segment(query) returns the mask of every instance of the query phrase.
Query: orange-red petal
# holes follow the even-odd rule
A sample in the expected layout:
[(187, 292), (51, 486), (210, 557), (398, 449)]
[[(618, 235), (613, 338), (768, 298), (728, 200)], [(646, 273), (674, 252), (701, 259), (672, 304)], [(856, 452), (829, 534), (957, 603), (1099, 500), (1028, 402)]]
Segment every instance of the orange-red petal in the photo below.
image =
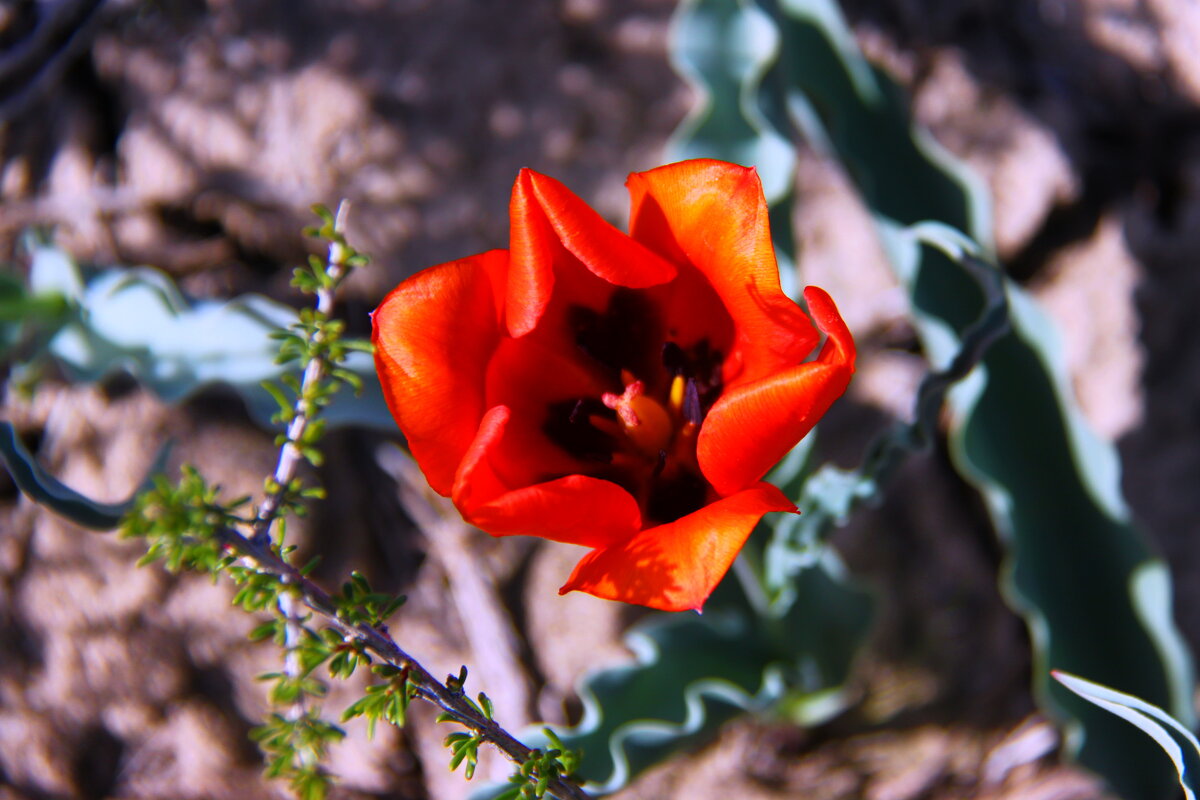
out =
[(766, 483), (759, 483), (672, 522), (642, 531), (623, 542), (594, 550), (581, 560), (560, 592), (583, 591), (602, 598), (638, 604), (666, 611), (699, 610), (727, 571), (753, 529), (764, 514), (774, 511), (794, 511), (795, 507), (778, 488)]
[(582, 268), (610, 284), (634, 288), (643, 288), (669, 281), (676, 274), (674, 266), (611, 225), (560, 182), (528, 169), (522, 169), (515, 183), (510, 203), (510, 241), (511, 261), (506, 307), (507, 323), (510, 334), (516, 338), (535, 329), (559, 282), (571, 280), (572, 274)]
[(826, 291), (816, 286), (807, 286), (803, 292), (809, 311), (820, 330), (828, 337), (817, 360), (824, 363), (844, 365), (853, 374), (856, 362), (856, 348), (853, 337), (832, 299)]
[(495, 536), (534, 535), (556, 541), (592, 547), (603, 547), (627, 538), (642, 526), (641, 513), (635, 500), (627, 491), (608, 481), (578, 474), (512, 489), (496, 473), (492, 459), (503, 446), (510, 419), (509, 408), (497, 405), (488, 411), (479, 427), (479, 433), (463, 460), (453, 491), (453, 501), (468, 522)]
[(412, 453), (435, 491), (449, 496), (458, 466), (475, 436), (484, 411), (484, 378), (488, 361), (500, 338), (499, 287), (504, 286), (507, 263), (506, 251), (493, 251), (426, 269), (403, 282), (385, 298), (372, 316), (376, 363), (386, 401), (409, 444)]
[(829, 337), (816, 360), (779, 371), (763, 379), (726, 390), (706, 415), (697, 441), (697, 456), (703, 474), (720, 494), (729, 494), (760, 478), (807, 434), (849, 384), (855, 366), (855, 346), (851, 335), (829, 296), (816, 286), (805, 289), (805, 297), (817, 323)]
[(674, 261), (692, 264), (704, 274), (724, 303), (734, 322), (736, 337), (725, 375), (728, 385), (755, 380), (804, 359), (820, 339), (804, 313), (781, 291), (764, 196), (756, 170), (720, 161), (701, 159), (667, 165), (647, 172), (631, 174), (627, 183), (632, 202), (631, 237)]

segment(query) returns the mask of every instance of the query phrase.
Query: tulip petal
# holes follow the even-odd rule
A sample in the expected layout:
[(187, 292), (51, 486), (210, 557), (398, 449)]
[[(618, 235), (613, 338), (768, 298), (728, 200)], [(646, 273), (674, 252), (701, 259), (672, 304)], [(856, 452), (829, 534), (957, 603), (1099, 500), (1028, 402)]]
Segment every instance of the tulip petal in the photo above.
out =
[(845, 390), (854, 371), (855, 349), (852, 337), (828, 295), (816, 286), (805, 289), (805, 297), (818, 324), (829, 337), (817, 360), (780, 371), (766, 378), (726, 390), (705, 417), (697, 443), (697, 456), (703, 474), (720, 494), (729, 494), (760, 478), (809, 432), (819, 419)]
[(510, 334), (515, 337), (523, 336), (535, 328), (550, 302), (557, 280), (567, 283), (566, 291), (572, 294), (595, 295), (595, 288), (583, 279), (585, 272), (611, 285), (633, 288), (644, 288), (669, 281), (677, 272), (672, 264), (618, 230), (558, 181), (524, 168), (517, 178), (510, 203), (510, 237), (511, 261), (507, 299), (507, 322)]
[(843, 365), (853, 374), (856, 362), (856, 346), (852, 335), (829, 294), (822, 288), (815, 286), (807, 286), (803, 293), (805, 301), (818, 328), (828, 337), (817, 360), (824, 363)]
[(610, 481), (576, 474), (506, 493), (474, 509), (471, 519), (472, 523), (495, 536), (532, 534), (555, 541), (592, 547), (605, 547), (628, 537), (641, 528), (641, 513), (634, 498), (625, 490)]
[(372, 315), (376, 364), (386, 401), (405, 436), (415, 459), (436, 492), (449, 496), (457, 468), (474, 437), (484, 412), (484, 379), (487, 363), (501, 336), (498, 291), (505, 283), (507, 252), (493, 251), (426, 269), (403, 282), (388, 295)]
[(642, 531), (622, 543), (594, 550), (583, 558), (559, 592), (583, 591), (598, 597), (643, 605), (666, 611), (698, 610), (727, 571), (753, 529), (764, 514), (775, 511), (795, 511), (795, 507), (776, 486), (759, 483), (672, 522)]
[(631, 237), (675, 262), (694, 265), (706, 277), (721, 298), (734, 321), (736, 337), (725, 375), (727, 385), (760, 379), (783, 366), (792, 366), (806, 357), (820, 339), (802, 310), (782, 293), (768, 222), (768, 211), (756, 170), (706, 158), (667, 165), (647, 172), (631, 174), (627, 183), (632, 199)]
[(603, 547), (627, 538), (642, 526), (641, 513), (634, 498), (624, 489), (606, 480), (575, 474), (509, 491), (494, 468), (492, 457), (503, 448), (511, 416), (506, 406), (496, 406), (488, 411), (479, 427), (479, 433), (463, 460), (453, 491), (453, 501), (467, 521), (494, 536), (534, 535), (556, 541), (592, 547)]

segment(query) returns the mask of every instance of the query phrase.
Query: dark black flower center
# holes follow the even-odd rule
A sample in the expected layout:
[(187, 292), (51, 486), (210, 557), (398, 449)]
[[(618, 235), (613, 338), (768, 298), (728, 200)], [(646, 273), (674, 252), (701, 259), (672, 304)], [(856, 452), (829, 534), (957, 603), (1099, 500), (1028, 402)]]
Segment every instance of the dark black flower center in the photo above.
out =
[(696, 462), (696, 438), (706, 413), (720, 395), (722, 356), (705, 338), (684, 347), (675, 341), (676, 333), (665, 324), (659, 309), (642, 290), (616, 289), (603, 312), (581, 306), (571, 306), (566, 320), (581, 356), (612, 388), (598, 397), (580, 397), (550, 405), (542, 428), (552, 441), (581, 462), (584, 474), (610, 480), (628, 490), (639, 502), (647, 525), (671, 522), (704, 506), (714, 494)]

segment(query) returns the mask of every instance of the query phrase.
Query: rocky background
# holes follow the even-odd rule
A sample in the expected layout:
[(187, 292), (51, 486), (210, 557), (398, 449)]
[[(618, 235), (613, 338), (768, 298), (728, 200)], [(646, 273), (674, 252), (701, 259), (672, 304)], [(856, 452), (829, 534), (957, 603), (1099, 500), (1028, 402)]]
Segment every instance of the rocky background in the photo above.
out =
[[(342, 310), (354, 332), (366, 332), (366, 313), (400, 278), (424, 266), (505, 244), (510, 183), (522, 165), (557, 176), (615, 221), (623, 218), (625, 174), (654, 166), (693, 98), (666, 62), (670, 2), (659, 0), (524, 0), (518, 3), (412, 0), (108, 0), (0, 0), (0, 262), (23, 268), (16, 237), (30, 225), (54, 226), (58, 243), (87, 263), (158, 265), (194, 296), (223, 298), (251, 290), (299, 304), (287, 281), (309, 246), (299, 234), (312, 203), (353, 199), (349, 238), (375, 260), (348, 285)], [(911, 89), (914, 114), (991, 185), (1000, 256), (1061, 323), (1074, 386), (1094, 427), (1120, 444), (1130, 505), (1175, 572), (1178, 620), (1194, 649), (1200, 642), (1200, 437), (1200, 328), (1195, 325), (1200, 275), (1190, 264), (1200, 251), (1200, 9), (1185, 0), (846, 0), (863, 48)], [(936, 453), (910, 462), (879, 508), (859, 515), (837, 540), (852, 570), (883, 597), (880, 622), (856, 670), (856, 708), (822, 727), (803, 731), (767, 720), (737, 720), (706, 748), (653, 769), (620, 798), (1092, 799), (1103, 795), (1095, 779), (1057, 762), (1057, 735), (1030, 701), (1028, 637), (993, 588), (1001, 556), (979, 504)], [(0, 473), (0, 798), (268, 798), (283, 792), (260, 778), (261, 760), (245, 734), (264, 714), (264, 688), (253, 676), (279, 667), (277, 650), (246, 641), (255, 620), (229, 608), (230, 586), (134, 566), (139, 547), (74, 528), (28, 503)], [(293, 530), (304, 552), (326, 557), (316, 577), (334, 586), (356, 567), (382, 589), (410, 595), (392, 632), (436, 674), (467, 664), (512, 729), (534, 719), (563, 720), (579, 710), (570, 687), (585, 669), (626, 657), (619, 634), (640, 612), (579, 595), (555, 595), (577, 551), (530, 541), (422, 536), (403, 515), (387, 449), (361, 432), (330, 435), (323, 480), (330, 498)], [(98, 387), (47, 380), (31, 400), (8, 389), (0, 415), (14, 422), (46, 467), (75, 488), (105, 500), (127, 496), (166, 437), (178, 441), (172, 461), (193, 463), (233, 494), (256, 492), (275, 462), (271, 436), (253, 427), (236, 399), (216, 391), (172, 408), (119, 376)], [(921, 368), (902, 306), (857, 204), (838, 168), (806, 154), (799, 170), (802, 277), (836, 296), (866, 353), (856, 383), (823, 430), (829, 457), (853, 465), (874, 430), (907, 413)], [(462, 798), (470, 786), (450, 772), (433, 714), (416, 708), (405, 731), (381, 730), (372, 743), (355, 723), (331, 762), (342, 798)], [(354, 694), (336, 687), (327, 706), (339, 710)]]

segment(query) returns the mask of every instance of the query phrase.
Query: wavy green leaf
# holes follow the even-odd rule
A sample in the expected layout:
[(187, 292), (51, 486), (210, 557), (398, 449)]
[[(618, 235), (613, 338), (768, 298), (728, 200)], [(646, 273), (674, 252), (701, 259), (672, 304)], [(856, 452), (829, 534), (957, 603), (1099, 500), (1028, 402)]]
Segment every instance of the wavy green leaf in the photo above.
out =
[[(772, 207), (773, 229), (783, 256), (790, 255), (791, 176), (795, 160), (778, 131), (795, 131), (841, 159), (874, 212), (900, 278), (912, 293), (916, 322), (935, 372), (922, 387), (920, 416), (931, 416), (948, 390), (959, 469), (981, 490), (1010, 549), (1009, 595), (1030, 624), (1037, 658), (1053, 665), (1104, 664), (1104, 672), (1185, 709), (1191, 666), (1169, 618), (1169, 579), (1122, 515), (1112, 450), (1088, 435), (1061, 384), (1062, 367), (1052, 361), (1051, 333), (1035, 319), (1028, 298), (987, 269), (990, 209), (979, 181), (910, 123), (905, 98), (893, 82), (862, 59), (836, 5), (828, 0), (690, 0), (681, 4), (672, 56), (704, 98), (674, 143), (674, 156), (711, 156), (759, 166)], [(601, 792), (615, 789), (633, 774), (742, 709), (785, 700), (790, 680), (820, 696), (820, 685), (836, 694), (850, 664), (847, 657), (806, 686), (796, 665), (815, 654), (854, 654), (869, 617), (869, 602), (860, 595), (854, 620), (837, 620), (836, 612), (857, 605), (841, 595), (849, 590), (824, 543), (830, 525), (878, 488), (871, 466), (857, 472), (823, 469), (804, 483), (809, 514), (777, 523), (770, 553), (754, 542), (739, 562), (741, 610), (721, 627), (693, 618), (652, 623), (635, 665), (592, 675), (581, 689), (587, 709), (584, 721), (564, 739), (585, 751), (584, 773)], [(1082, 704), (1055, 697), (1049, 708), (1067, 710), (1080, 727), (1079, 756), (1129, 797), (1158, 797), (1165, 787), (1163, 772), (1145, 764), (1139, 744)], [(892, 434), (883, 447), (920, 447), (921, 430)], [(772, 629), (792, 649), (774, 650), (750, 643)], [(985, 366), (951, 389), (953, 382), (994, 343)], [(803, 630), (818, 616), (829, 624), (808, 639)], [(1014, 308), (1013, 332), (1004, 336), (1004, 311)], [(796, 455), (794, 476), (806, 476), (803, 453)], [(722, 663), (709, 663), (712, 650), (722, 651)]]
[[(895, 463), (897, 453), (923, 447), (946, 390), (976, 362), (986, 344), (1005, 328), (1002, 291), (994, 289), (1000, 313), (989, 306), (977, 337), (968, 339), (959, 358), (945, 373), (932, 374), (923, 385), (919, 425), (896, 430), (883, 440), (863, 470), (847, 471), (825, 467), (810, 475), (813, 435), (801, 442), (767, 478), (799, 501), (805, 514), (773, 516), (764, 522), (735, 565), (736, 582), (727, 577), (706, 606), (704, 617), (677, 615), (655, 618), (628, 635), (637, 663), (603, 669), (586, 677), (578, 688), (586, 712), (577, 727), (559, 732), (566, 746), (583, 751), (580, 774), (589, 780), (588, 789), (603, 794), (623, 787), (634, 775), (681, 748), (702, 741), (735, 713), (771, 708), (804, 725), (824, 721), (846, 706), (845, 682), (873, 618), (873, 599), (850, 581), (827, 540), (829, 532), (859, 503), (876, 493), (876, 484)], [(674, 59), (706, 98), (684, 126), (673, 146), (673, 156), (706, 155), (741, 161), (756, 159), (777, 215), (773, 230), (782, 269), (789, 275), (791, 178), (796, 159), (763, 115), (745, 118), (755, 99), (774, 40), (763, 32), (767, 17), (748, 3), (734, 0), (718, 4), (684, 3), (677, 18)], [(925, 237), (962, 256), (974, 243), (955, 239), (951, 230), (926, 230)], [(535, 731), (530, 733), (536, 746), (544, 743)], [(493, 796), (487, 789), (476, 797)]]
[(770, 207), (769, 215), (784, 289), (792, 297), (800, 297), (793, 267), (795, 246), (791, 220), (796, 159), (794, 148), (775, 128), (767, 113), (759, 108), (759, 85), (778, 51), (778, 34), (769, 17), (748, 0), (734, 0), (712, 5), (702, 13), (694, 13), (696, 4), (683, 0), (673, 20), (670, 55), (673, 66), (695, 90), (698, 100), (667, 146), (667, 161), (701, 157), (717, 158), (739, 164), (757, 166)]
[[(187, 300), (167, 275), (149, 268), (101, 270), (85, 282), (77, 266), (62, 250), (45, 244), (31, 243), (30, 287), (35, 293), (60, 295), (73, 309), (73, 315), (48, 344), (48, 352), (75, 381), (98, 381), (123, 369), (168, 402), (178, 402), (211, 385), (227, 385), (239, 393), (254, 421), (265, 427), (274, 427), (270, 420), (279, 405), (261, 383), (276, 380), (291, 370), (276, 363), (280, 343), (271, 335), (297, 321), (296, 310), (261, 296), (248, 295), (226, 302)], [(360, 397), (341, 391), (322, 415), (329, 425), (355, 425), (393, 431), (395, 425), (383, 401), (370, 355), (354, 351), (342, 366), (361, 380), (365, 389)]]
[[(1119, 493), (1116, 453), (1087, 429), (1067, 389), (1054, 329), (1032, 300), (1011, 283), (1006, 286), (1013, 330), (989, 350), (979, 371), (950, 393), (952, 451), (961, 474), (980, 490), (1009, 553), (1004, 582), (1010, 602), (1027, 619), (1036, 652), (1035, 688), (1046, 707), (1080, 725), (1078, 760), (1104, 775), (1125, 797), (1162, 797), (1171, 783), (1170, 775), (1144, 756), (1146, 743), (1111, 718), (1045, 682), (1046, 667), (1086, 673), (1160, 703), (1190, 722), (1191, 663), (1170, 618), (1169, 578), (1129, 520)], [(960, 348), (963, 331), (982, 312), (983, 294), (962, 263), (921, 241), (919, 231), (926, 220), (959, 229), (989, 250), (988, 202), (979, 182), (912, 124), (900, 88), (861, 57), (835, 5), (829, 0), (780, 0), (766, 5), (780, 31), (779, 62), (763, 86), (775, 105), (787, 108), (794, 127), (839, 157), (872, 210), (898, 275), (911, 296), (915, 323), (934, 367), (948, 364)]]

